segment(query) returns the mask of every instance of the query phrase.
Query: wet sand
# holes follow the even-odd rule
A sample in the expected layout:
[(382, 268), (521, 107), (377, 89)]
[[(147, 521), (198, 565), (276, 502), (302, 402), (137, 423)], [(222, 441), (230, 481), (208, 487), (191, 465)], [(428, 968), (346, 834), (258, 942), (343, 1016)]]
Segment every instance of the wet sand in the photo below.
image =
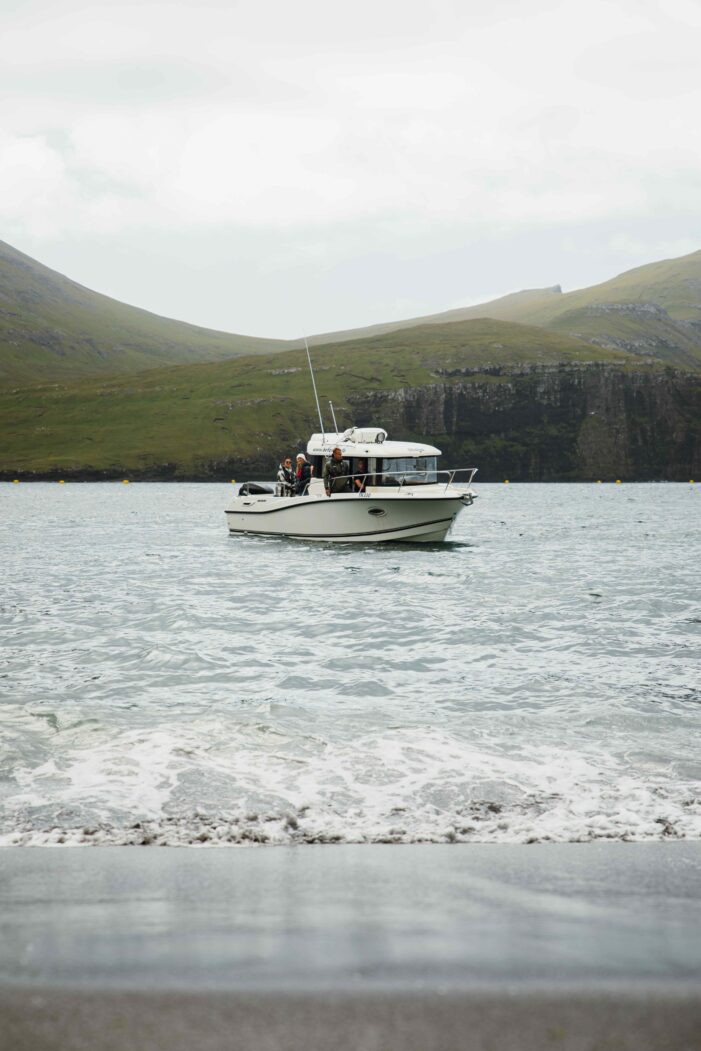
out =
[(0, 993), (0, 1047), (5, 1051), (220, 1051), (500, 1051), (695, 1051), (701, 1047), (701, 1009), (696, 998), (679, 996), (649, 997), (568, 994), (557, 996), (508, 992), (447, 994), (286, 995), (203, 993), (83, 992), (67, 991), (15, 996)]
[(0, 1048), (4, 1051), (95, 1051), (211, 1048), (400, 1051), (588, 1049), (625, 1051), (701, 1051), (701, 842), (640, 844), (610, 843), (516, 846), (354, 846), (244, 849), (6, 848), (0, 851)]

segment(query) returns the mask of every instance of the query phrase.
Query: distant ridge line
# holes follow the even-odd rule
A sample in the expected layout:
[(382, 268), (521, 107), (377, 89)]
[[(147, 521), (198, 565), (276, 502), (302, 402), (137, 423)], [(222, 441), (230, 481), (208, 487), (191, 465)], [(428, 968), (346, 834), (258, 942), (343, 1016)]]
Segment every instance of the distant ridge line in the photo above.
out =
[[(212, 363), (249, 355), (266, 355), (302, 348), (303, 339), (282, 340), (228, 333), (171, 319), (119, 301), (81, 285), (0, 240), (0, 386), (137, 372), (176, 365)], [(701, 249), (685, 256), (638, 266), (598, 285), (563, 293), (560, 285), (517, 291), (487, 302), (416, 317), (308, 336), (309, 344), (316, 347), (375, 339), (420, 327), (486, 319), (528, 325), (597, 346), (659, 360), (682, 368), (701, 369), (701, 253)]]

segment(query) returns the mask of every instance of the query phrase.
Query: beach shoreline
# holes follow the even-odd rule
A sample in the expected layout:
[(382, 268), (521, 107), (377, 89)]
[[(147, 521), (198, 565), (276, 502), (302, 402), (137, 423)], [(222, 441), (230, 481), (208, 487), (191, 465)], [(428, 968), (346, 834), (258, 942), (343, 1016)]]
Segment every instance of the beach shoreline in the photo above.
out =
[(600, 993), (570, 991), (551, 994), (509, 990), (422, 994), (392, 993), (274, 994), (258, 992), (159, 992), (67, 989), (0, 990), (0, 1051), (198, 1051), (234, 1048), (238, 1051), (422, 1051), (545, 1051), (549, 1048), (571, 1051), (698, 1051), (701, 1031), (701, 1000), (690, 992)]
[(223, 850), (100, 848), (3, 848), (0, 852), (0, 1050), (7, 1051), (104, 1051), (234, 1047), (252, 1051), (319, 1051), (333, 1046), (334, 1051), (451, 1051), (455, 1048), (537, 1051), (546, 1048), (652, 1051), (699, 1051), (701, 1029), (701, 841), (661, 844), (453, 845), (276, 847)]

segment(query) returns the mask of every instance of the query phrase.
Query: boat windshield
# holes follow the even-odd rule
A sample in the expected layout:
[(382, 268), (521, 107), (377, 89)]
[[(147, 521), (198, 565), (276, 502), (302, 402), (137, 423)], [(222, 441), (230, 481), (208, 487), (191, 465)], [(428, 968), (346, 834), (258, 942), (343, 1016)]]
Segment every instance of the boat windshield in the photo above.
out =
[(382, 462), (382, 484), (386, 485), (419, 484), (428, 484), (437, 482), (437, 456), (417, 457), (384, 458)]

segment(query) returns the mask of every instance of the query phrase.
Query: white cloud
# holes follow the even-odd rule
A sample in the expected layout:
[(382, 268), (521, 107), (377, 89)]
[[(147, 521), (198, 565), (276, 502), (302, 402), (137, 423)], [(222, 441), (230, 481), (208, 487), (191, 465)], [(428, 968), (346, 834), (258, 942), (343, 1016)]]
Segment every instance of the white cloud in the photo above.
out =
[(609, 247), (619, 258), (631, 260), (629, 265), (634, 266), (641, 260), (651, 261), (663, 258), (674, 258), (695, 252), (699, 249), (699, 243), (696, 239), (685, 237), (680, 237), (668, 239), (657, 239), (651, 242), (641, 238), (637, 238), (626, 233), (614, 233), (609, 240)]
[(17, 136), (0, 134), (0, 216), (5, 224), (25, 228), (30, 234), (52, 233), (62, 226), (62, 209), (72, 192), (63, 157), (40, 136)]
[[(282, 273), (282, 259), (328, 269), (330, 257), (352, 263), (382, 244), (399, 258), (429, 256), (454, 237), (472, 245), (588, 223), (610, 224), (602, 243), (615, 257), (622, 223), (658, 222), (662, 215), (684, 216), (698, 230), (701, 89), (696, 72), (701, 24), (687, 0), (670, 0), (663, 10), (654, 0), (593, 0), (585, 6), (566, 0), (500, 0), (487, 8), (455, 0), (357, 1), (351, 11), (321, 0), (180, 4), (123, 5), (33, 0), (6, 17), (0, 122), (5, 134), (0, 161), (0, 212), (12, 237), (39, 245), (72, 238), (180, 235), (184, 260), (198, 235), (245, 238), (255, 263), (250, 272)], [(273, 263), (264, 257), (276, 232), (285, 243)]]
[(648, 31), (615, 37), (595, 44), (581, 54), (577, 63), (577, 71), (583, 80), (599, 84), (637, 101), (668, 99), (682, 95), (699, 93), (699, 55), (701, 51), (701, 28), (685, 27), (667, 23)]

